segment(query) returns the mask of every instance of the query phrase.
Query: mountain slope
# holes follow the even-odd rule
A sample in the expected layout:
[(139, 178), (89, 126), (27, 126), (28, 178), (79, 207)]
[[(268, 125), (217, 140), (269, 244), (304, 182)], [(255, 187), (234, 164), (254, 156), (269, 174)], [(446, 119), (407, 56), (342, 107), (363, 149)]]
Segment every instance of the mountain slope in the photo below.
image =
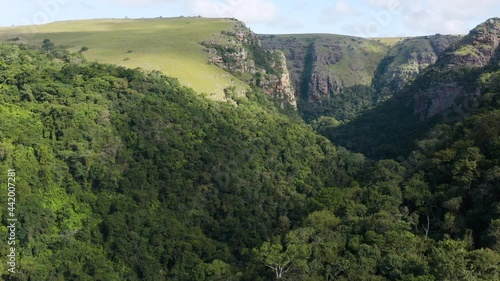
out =
[[(377, 92), (385, 92), (396, 93), (400, 91), (413, 80), (417, 77), (417, 75), (430, 65), (434, 64), (445, 50), (452, 44), (458, 41), (461, 37), (457, 36), (445, 35), (432, 35), (422, 37), (406, 38), (392, 45), (388, 53), (384, 59), (380, 64), (374, 79), (374, 86)], [(390, 97), (391, 94), (387, 94), (386, 97)]]
[(299, 91), (297, 95), (306, 100), (315, 101), (320, 101), (330, 95), (339, 94), (342, 89), (359, 84), (366, 85), (371, 85), (374, 72), (387, 51), (387, 47), (379, 42), (350, 36), (319, 34), (306, 34), (302, 35), (260, 35), (263, 48), (271, 50), (278, 49), (285, 53), (295, 88)]
[(500, 18), (491, 19), (475, 28), (466, 36), (449, 47), (441, 56), (436, 63), (428, 68), (400, 93), (373, 110), (362, 115), (355, 121), (336, 128), (331, 127), (322, 129), (324, 134), (333, 141), (356, 151), (360, 151), (372, 157), (391, 157), (404, 156), (411, 151), (415, 140), (419, 139), (437, 122), (443, 121), (452, 123), (462, 120), (468, 116), (473, 108), (478, 98), (486, 90), (481, 88), (480, 75), (496, 64), (498, 55), (499, 27)]
[(209, 62), (216, 65), (225, 70), (252, 86), (258, 87), (277, 102), (279, 107), (283, 109), (288, 108), (293, 110), (297, 107), (295, 90), (290, 80), (290, 74), (287, 68), (287, 61), (283, 53), (279, 50), (264, 50), (261, 46), (261, 42), (257, 35), (250, 30), (244, 23), (239, 22), (234, 25), (232, 31), (223, 31), (218, 38), (212, 38), (208, 41), (203, 41), (202, 45), (206, 47), (210, 55)]
[[(80, 54), (72, 54), (60, 49), (31, 49), (24, 45), (0, 45), (0, 112), (4, 118), (0, 120), (0, 166), (3, 170), (14, 169), (17, 176), (17, 218), (18, 280), (209, 280), (236, 277), (239, 271), (245, 270), (244, 249), (257, 247), (270, 237), (285, 233), (305, 216), (306, 198), (318, 187), (348, 184), (365, 163), (364, 157), (336, 149), (332, 144), (303, 124), (279, 113), (262, 92), (250, 93), (246, 96), (237, 95), (224, 102), (208, 99), (179, 84), (175, 79), (163, 76), (159, 71), (146, 74), (138, 70), (83, 61)], [(8, 279), (7, 264), (1, 263), (2, 275)], [(7, 240), (8, 230), (2, 226), (0, 235)], [(0, 196), (0, 204), (7, 206), (7, 196)], [(7, 252), (9, 244), (1, 245), (2, 252)], [(3, 221), (8, 214), (2, 211)]]
[(18, 39), (19, 42), (40, 45), (44, 39), (50, 39), (54, 44), (66, 46), (72, 51), (78, 51), (83, 47), (89, 48), (84, 53), (86, 58), (104, 63), (109, 63), (133, 68), (139, 67), (149, 71), (158, 70), (170, 76), (178, 78), (183, 85), (191, 87), (197, 91), (209, 94), (216, 94), (215, 98), (220, 99), (224, 97), (224, 89), (235, 85), (239, 92), (249, 88), (247, 84), (217, 66), (208, 64), (209, 56), (201, 42), (220, 37), (222, 31), (231, 31), (238, 22), (230, 19), (185, 18), (180, 18), (132, 19), (111, 19), (56, 22), (44, 25), (0, 28), (0, 41)]
[(500, 18), (492, 18), (479, 25), (460, 41), (453, 45), (453, 52), (448, 52), (443, 58), (443, 67), (445, 66), (450, 68), (456, 66), (482, 67), (497, 62), (499, 58), (498, 54), (500, 50), (498, 50), (500, 34)]
[(299, 103), (299, 110), (306, 122), (310, 122), (323, 116), (332, 117), (342, 122), (347, 122), (356, 118), (359, 114), (376, 106), (402, 89), (418, 75), (422, 70), (436, 62), (439, 55), (451, 44), (457, 41), (459, 36), (450, 36), (438, 35), (402, 39), (390, 45), (384, 44), (382, 39), (374, 40), (338, 35), (316, 34), (305, 34), (301, 35), (260, 35), (263, 48), (269, 50), (280, 50), (284, 52)]
[[(493, 63), (468, 73), (456, 66), (446, 70), (438, 64), (416, 79), (415, 90), (434, 78), (467, 78), (480, 88), (482, 94), (459, 123), (441, 124), (418, 136), (417, 148), (406, 159), (373, 161), (333, 145), (302, 122), (282, 114), (257, 87), (245, 96), (226, 91), (226, 101), (214, 101), (155, 71), (146, 74), (139, 70), (85, 61), (81, 53), (72, 53), (45, 42), (42, 49), (20, 44), (0, 44), (0, 147), (0, 167), (3, 171), (16, 170), (0, 177), (16, 177), (16, 275), (8, 274), (9, 263), (0, 263), (3, 280), (180, 280), (296, 280), (305, 281), (328, 280), (443, 280), (500, 280), (500, 122), (500, 65)], [(382, 120), (376, 115), (370, 115), (391, 130), (422, 123), (432, 125), (432, 119), (422, 122), (418, 114), (404, 114), (411, 96), (402, 94), (381, 105), (380, 113), (393, 119)], [(5, 242), (12, 233), (4, 224), (11, 216), (4, 207), (0, 235)], [(385, 132), (369, 126), (372, 119), (366, 119), (365, 127), (371, 138)], [(0, 197), (0, 206), (13, 206), (6, 195)], [(14, 251), (4, 242), (0, 251), (7, 254)], [(410, 131), (388, 131), (400, 138)]]

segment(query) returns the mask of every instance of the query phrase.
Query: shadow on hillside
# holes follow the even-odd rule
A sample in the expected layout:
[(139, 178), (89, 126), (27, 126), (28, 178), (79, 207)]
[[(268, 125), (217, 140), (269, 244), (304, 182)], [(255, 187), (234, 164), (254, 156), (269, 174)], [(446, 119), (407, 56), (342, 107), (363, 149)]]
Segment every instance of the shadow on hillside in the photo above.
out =
[(415, 140), (422, 139), (435, 122), (432, 120), (422, 123), (414, 113), (414, 103), (412, 95), (407, 93), (397, 95), (388, 100), (372, 110), (364, 113), (356, 119), (348, 123), (341, 126), (327, 129), (323, 132), (326, 137), (336, 144), (344, 146), (349, 149), (356, 152), (360, 152), (371, 158), (375, 159), (396, 158), (400, 156), (406, 157), (415, 147)]

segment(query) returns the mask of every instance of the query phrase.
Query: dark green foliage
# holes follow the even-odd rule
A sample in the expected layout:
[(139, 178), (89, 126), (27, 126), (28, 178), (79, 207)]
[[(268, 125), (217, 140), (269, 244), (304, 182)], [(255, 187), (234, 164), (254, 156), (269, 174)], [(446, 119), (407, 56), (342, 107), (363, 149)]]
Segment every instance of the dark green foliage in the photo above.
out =
[[(447, 68), (439, 67), (432, 67), (419, 76), (406, 90), (398, 94), (371, 110), (365, 112), (351, 122), (335, 128), (321, 128), (324, 135), (332, 141), (355, 151), (358, 151), (374, 159), (405, 157), (415, 148), (415, 140), (422, 139), (430, 129), (439, 122), (455, 122), (464, 118), (464, 114), (460, 115), (451, 107), (442, 113), (426, 119), (425, 110), (421, 109), (426, 107), (429, 102), (422, 98), (417, 106), (415, 97), (425, 90), (436, 91), (441, 90), (432, 88), (442, 81), (459, 81), (458, 87), (462, 87), (468, 93), (476, 91), (479, 83), (478, 79), (482, 69), (466, 67)], [(471, 108), (470, 104), (474, 104), (476, 100), (474, 96), (455, 100), (456, 107)], [(376, 96), (372, 101), (375, 105)], [(416, 110), (423, 110), (420, 114)], [(348, 100), (348, 104), (353, 101)]]
[(254, 43), (249, 45), (248, 46), (249, 51), (254, 61), (256, 66), (260, 68), (265, 70), (267, 74), (276, 75), (281, 75), (282, 70), (276, 67), (276, 63), (279, 59), (276, 55), (269, 51), (265, 50), (258, 45)]
[(42, 48), (46, 50), (50, 50), (54, 48), (54, 43), (49, 39), (44, 39), (42, 43)]
[[(366, 139), (361, 141), (339, 130), (355, 111), (369, 106), (352, 102), (352, 109), (337, 107), (333, 100), (342, 101), (342, 96), (332, 97), (331, 114), (340, 118), (320, 117), (311, 125), (354, 146), (359, 142), (375, 155), (406, 155), (398, 160), (367, 161), (364, 156), (333, 145), (302, 122), (280, 113), (262, 92), (255, 90), (242, 97), (227, 89), (225, 102), (208, 100), (157, 72), (145, 74), (139, 70), (85, 62), (80, 53), (72, 54), (52, 46), (50, 50), (33, 49), (22, 45), (0, 45), (0, 170), (16, 169), (18, 181), (18, 228), (19, 270), (15, 280), (396, 280), (498, 280), (500, 269), (500, 205), (499, 76), (496, 68), (476, 74), (476, 83), (488, 91), (477, 101), (469, 116), (458, 123), (433, 125), (430, 121), (425, 129), (413, 125), (413, 115), (405, 115), (404, 99), (397, 96), (390, 102), (401, 107), (391, 118), (381, 107), (359, 119), (359, 134), (366, 133)], [(367, 87), (352, 90), (351, 95), (369, 96), (374, 93)], [(373, 151), (368, 145), (384, 141), (388, 139), (387, 146)], [(0, 226), (0, 234), (5, 241), (7, 229)], [(2, 222), (6, 225), (7, 209), (2, 210)], [(3, 262), (3, 279), (10, 279)], [(6, 196), (0, 196), (0, 205), (6, 206)], [(5, 243), (0, 246), (2, 253), (8, 251)]]
[(379, 101), (383, 101), (402, 90), (406, 86), (412, 83), (418, 74), (434, 63), (440, 57), (447, 47), (457, 42), (461, 38), (458, 36), (436, 34), (431, 36), (424, 36), (405, 39), (391, 47), (387, 55), (380, 63), (374, 74), (373, 86), (379, 95)]
[[(23, 202), (18, 211), (21, 227), (18, 232), (22, 269), (19, 280), (211, 280), (217, 276), (236, 276), (242, 269), (242, 250), (257, 247), (268, 238), (283, 233), (306, 216), (305, 209), (306, 198), (318, 187), (348, 184), (363, 165), (363, 157), (358, 166), (343, 167), (340, 163), (349, 163), (349, 153), (338, 151), (327, 141), (302, 124), (278, 113), (262, 93), (250, 93), (245, 97), (232, 96), (230, 102), (216, 102), (208, 100), (179, 85), (177, 81), (156, 72), (146, 75), (139, 71), (94, 63), (74, 62), (79, 57), (54, 48), (49, 54), (12, 45), (1, 45), (0, 50), (0, 102), (2, 141), (0, 145), (2, 169), (15, 168), (19, 178), (19, 200)], [(63, 53), (63, 61), (53, 59), (55, 51)]]
[(425, 123), (421, 122), (418, 117), (414, 115), (412, 103), (407, 104), (408, 100), (407, 96), (396, 96), (379, 106), (370, 111), (366, 112), (359, 117), (344, 125), (334, 128), (323, 128), (324, 135), (333, 141), (355, 151), (359, 151), (373, 158), (395, 158), (402, 155), (407, 155), (414, 147), (414, 140), (423, 137), (427, 131), (432, 125), (432, 120)]
[(300, 92), (299, 101), (307, 101), (310, 93), (310, 87), (312, 76), (314, 69), (314, 55), (315, 47), (314, 43), (310, 43), (307, 47), (305, 56), (304, 61), (304, 69), (300, 78)]
[[(364, 112), (372, 108), (375, 104), (374, 99), (375, 93), (371, 86), (357, 85), (344, 89), (341, 93), (332, 95), (320, 101), (311, 102), (304, 100), (299, 100), (299, 109), (305, 121), (309, 123), (323, 116), (333, 117), (338, 120), (346, 123), (354, 119)], [(325, 128), (321, 128), (321, 132), (325, 130)]]

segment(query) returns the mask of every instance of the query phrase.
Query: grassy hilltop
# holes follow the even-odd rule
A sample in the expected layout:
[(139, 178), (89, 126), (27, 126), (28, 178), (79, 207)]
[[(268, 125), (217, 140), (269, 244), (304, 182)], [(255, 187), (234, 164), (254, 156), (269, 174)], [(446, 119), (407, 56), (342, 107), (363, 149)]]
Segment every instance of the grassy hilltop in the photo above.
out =
[(89, 48), (85, 53), (86, 58), (104, 63), (109, 63), (132, 68), (138, 67), (148, 70), (158, 70), (170, 76), (178, 78), (182, 84), (191, 87), (197, 91), (211, 94), (215, 93), (218, 99), (223, 95), (223, 89), (230, 86), (235, 86), (242, 91), (249, 86), (215, 65), (207, 65), (208, 57), (205, 47), (199, 44), (203, 41), (217, 38), (223, 30), (231, 30), (236, 21), (229, 19), (186, 18), (128, 19), (105, 19), (56, 22), (38, 26), (25, 26), (0, 28), (0, 42), (19, 37), (21, 42), (32, 44), (40, 44), (45, 38), (49, 39), (57, 45), (67, 45), (70, 51), (78, 51), (84, 46)]

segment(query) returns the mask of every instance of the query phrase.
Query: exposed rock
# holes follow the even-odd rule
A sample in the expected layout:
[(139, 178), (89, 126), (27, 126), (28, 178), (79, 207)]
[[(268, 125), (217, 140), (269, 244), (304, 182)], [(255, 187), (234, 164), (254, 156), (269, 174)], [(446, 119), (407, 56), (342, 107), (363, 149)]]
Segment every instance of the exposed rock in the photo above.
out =
[(384, 61), (380, 67), (376, 76), (375, 86), (376, 90), (381, 92), (385, 86), (391, 93), (396, 93), (400, 91), (418, 76), (427, 67), (436, 63), (440, 55), (452, 44), (458, 41), (460, 37), (447, 35), (437, 35), (418, 37), (403, 40), (392, 47)]
[(497, 54), (500, 41), (500, 18), (492, 18), (481, 24), (474, 29), (453, 47), (454, 51), (447, 54), (444, 58), (447, 67), (450, 68), (457, 66), (482, 67), (499, 60)]
[[(418, 92), (415, 96), (415, 113), (419, 114), (421, 122), (427, 120), (439, 114), (444, 113), (449, 109), (454, 107), (459, 108), (459, 103), (462, 102), (477, 98), (480, 94), (479, 89), (471, 93), (467, 93), (463, 86), (460, 85), (456, 82), (440, 82), (435, 86), (423, 91)], [(461, 111), (462, 116), (466, 114)]]
[(281, 107), (284, 107), (284, 101), (296, 108), (296, 103), (294, 90), (286, 64), (287, 64), (284, 54), (280, 51), (268, 50), (266, 51), (262, 49), (259, 37), (249, 29), (241, 22), (236, 22), (233, 31), (222, 31), (220, 37), (210, 41), (201, 43), (206, 47), (209, 54), (209, 63), (213, 63), (222, 68), (230, 72), (250, 85), (255, 85), (263, 89), (265, 93), (272, 96), (281, 103)]
[(330, 96), (340, 94), (344, 88), (358, 84), (370, 85), (377, 65), (387, 52), (387, 47), (377, 41), (341, 35), (311, 34), (309, 35), (261, 35), (262, 46), (267, 50), (280, 49), (285, 53), (292, 82), (297, 92), (297, 96), (307, 101), (314, 102), (320, 102)]
[[(445, 73), (447, 69), (454, 69), (458, 66), (471, 68), (483, 67), (499, 60), (500, 28), (500, 19), (494, 18), (480, 25), (464, 37), (445, 35), (435, 35), (405, 39), (390, 48), (377, 41), (338, 35), (265, 35), (257, 36), (242, 24), (237, 22), (233, 31), (224, 33), (222, 37), (206, 45), (211, 56), (210, 61), (234, 73), (250, 73), (253, 77), (242, 75), (238, 77), (247, 77), (245, 81), (260, 87), (267, 93), (295, 105), (296, 96), (306, 102), (319, 103), (330, 97), (343, 93), (346, 88), (357, 85), (373, 86), (381, 102), (393, 94), (401, 91), (419, 76), (428, 67), (436, 64), (437, 73)], [(453, 108), (460, 108), (461, 101), (475, 98), (477, 90), (466, 89), (465, 85), (452, 79), (435, 77), (429, 80), (430, 84), (420, 85), (420, 89), (414, 95), (415, 111), (423, 121)], [(258, 55), (265, 56), (266, 64), (258, 60)], [(283, 67), (282, 61), (286, 61), (287, 67)], [(262, 48), (267, 51), (262, 54)]]
[(297, 105), (295, 97), (295, 94), (287, 67), (285, 55), (280, 51), (274, 51), (279, 53), (280, 61), (279, 59), (280, 65), (277, 67), (280, 67), (282, 71), (281, 77), (275, 84), (274, 93), (281, 93), (284, 97), (280, 98), (285, 100), (294, 107), (298, 106)]
[(420, 73), (430, 65), (434, 64), (443, 51), (460, 38), (456, 36), (437, 35), (405, 39), (388, 50), (388, 47), (374, 40), (337, 35), (261, 35), (262, 46), (267, 50), (280, 49), (285, 53), (291, 78), (298, 97), (309, 102), (320, 103), (331, 96), (343, 93), (344, 89), (355, 85), (373, 85), (382, 97), (400, 91)]
[(448, 114), (450, 110), (455, 112), (458, 116), (467, 116), (468, 103), (477, 99), (480, 94), (480, 88), (471, 89), (471, 86), (464, 79), (468, 77), (473, 69), (482, 68), (490, 64), (495, 64), (498, 60), (498, 53), (500, 38), (500, 18), (493, 18), (479, 25), (461, 40), (457, 42), (444, 52), (442, 56), (427, 76), (422, 77), (422, 81), (428, 81), (423, 85), (424, 89), (415, 94), (415, 113), (419, 115), (421, 120), (424, 121), (439, 114)]

